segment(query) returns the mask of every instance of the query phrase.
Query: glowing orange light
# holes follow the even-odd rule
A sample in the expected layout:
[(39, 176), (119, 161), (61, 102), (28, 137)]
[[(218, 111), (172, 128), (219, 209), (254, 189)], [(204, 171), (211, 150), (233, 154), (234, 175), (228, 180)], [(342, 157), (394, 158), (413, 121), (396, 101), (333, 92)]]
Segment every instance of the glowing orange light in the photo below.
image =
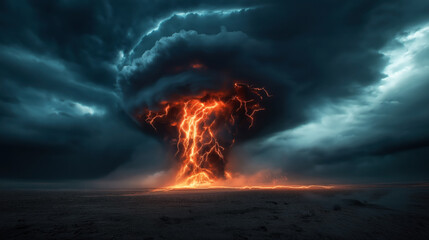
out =
[[(240, 83), (235, 83), (233, 91), (208, 92), (199, 96), (187, 97), (174, 101), (161, 103), (163, 109), (158, 112), (147, 110), (145, 121), (149, 124), (156, 130), (155, 124), (159, 123), (162, 126), (167, 126), (176, 128), (177, 134), (177, 141), (176, 145), (177, 149), (176, 156), (179, 160), (180, 166), (176, 176), (176, 183), (173, 187), (179, 188), (209, 186), (213, 184), (219, 179), (227, 179), (231, 178), (231, 174), (225, 170), (226, 163), (224, 155), (225, 149), (230, 147), (234, 142), (233, 138), (229, 141), (222, 141), (220, 135), (222, 131), (227, 130), (231, 133), (231, 127), (236, 124), (236, 119), (240, 114), (245, 116), (250, 120), (249, 128), (254, 125), (254, 114), (265, 109), (259, 105), (259, 101), (265, 96), (270, 97), (271, 95), (263, 88), (254, 88), (246, 84)], [(202, 67), (194, 63), (193, 67), (197, 68)]]
[(339, 188), (339, 186), (331, 185), (265, 185), (233, 186), (217, 185), (195, 186), (191, 186), (176, 185), (163, 188), (158, 188), (153, 190), (154, 192), (158, 192), (176, 190), (180, 190), (205, 189), (215, 189), (219, 190), (223, 189), (230, 190), (274, 190), (278, 189), (301, 190), (323, 189), (325, 190)]
[(204, 65), (199, 63), (195, 63), (190, 65), (192, 66), (191, 67), (195, 69), (200, 69), (204, 68)]
[(167, 105), (164, 110), (164, 113), (156, 113), (149, 110), (149, 113), (147, 115), (146, 122), (147, 122), (156, 130), (155, 126), (153, 124), (156, 119), (159, 118), (165, 117), (168, 113), (168, 111), (170, 107), (171, 106)]

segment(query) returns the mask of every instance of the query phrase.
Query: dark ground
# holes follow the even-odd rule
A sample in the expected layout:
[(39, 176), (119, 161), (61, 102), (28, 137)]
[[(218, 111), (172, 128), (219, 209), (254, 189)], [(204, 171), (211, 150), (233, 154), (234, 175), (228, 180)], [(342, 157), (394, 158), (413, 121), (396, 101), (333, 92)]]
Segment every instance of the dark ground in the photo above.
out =
[(429, 239), (429, 187), (413, 187), (386, 187), (325, 190), (295, 190), (199, 191), (149, 193), (143, 191), (0, 191), (0, 239), (313, 239)]

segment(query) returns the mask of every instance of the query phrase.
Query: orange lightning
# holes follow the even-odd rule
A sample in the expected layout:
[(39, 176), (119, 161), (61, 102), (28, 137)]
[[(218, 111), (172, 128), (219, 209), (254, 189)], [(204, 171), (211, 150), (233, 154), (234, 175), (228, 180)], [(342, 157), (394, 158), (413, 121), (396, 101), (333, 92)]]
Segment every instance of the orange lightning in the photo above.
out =
[(211, 183), (216, 177), (211, 168), (208, 158), (210, 154), (215, 154), (222, 162), (224, 159), (222, 152), (224, 149), (218, 142), (213, 131), (212, 127), (215, 123), (216, 119), (210, 116), (222, 111), (225, 106), (224, 102), (215, 100), (204, 103), (198, 100), (191, 100), (184, 103), (183, 113), (183, 117), (179, 125), (179, 135), (177, 145), (178, 150), (176, 154), (179, 154), (179, 150), (183, 148), (180, 158), (184, 160), (176, 178), (177, 181), (184, 185), (192, 186), (207, 183)]
[(264, 88), (254, 88), (249, 85), (241, 83), (234, 83), (234, 91), (224, 91), (205, 93), (200, 96), (187, 97), (174, 101), (160, 103), (163, 106), (161, 111), (157, 112), (147, 110), (145, 121), (149, 124), (156, 130), (155, 123), (164, 126), (174, 127), (177, 132), (177, 136), (171, 139), (177, 139), (176, 148), (177, 146), (176, 156), (179, 160), (180, 166), (176, 176), (176, 183), (174, 187), (187, 187), (208, 186), (214, 183), (218, 179), (231, 178), (231, 174), (226, 171), (225, 148), (229, 148), (234, 142), (233, 137), (231, 141), (222, 140), (221, 132), (227, 129), (230, 133), (232, 128), (236, 123), (236, 118), (242, 114), (250, 120), (249, 128), (253, 126), (255, 113), (265, 109), (257, 102), (265, 96), (272, 97)]
[(156, 131), (156, 127), (153, 124), (156, 119), (159, 118), (165, 117), (168, 113), (168, 111), (170, 107), (171, 106), (167, 105), (164, 110), (164, 113), (157, 113), (149, 110), (148, 115), (147, 113), (146, 122), (148, 122)]

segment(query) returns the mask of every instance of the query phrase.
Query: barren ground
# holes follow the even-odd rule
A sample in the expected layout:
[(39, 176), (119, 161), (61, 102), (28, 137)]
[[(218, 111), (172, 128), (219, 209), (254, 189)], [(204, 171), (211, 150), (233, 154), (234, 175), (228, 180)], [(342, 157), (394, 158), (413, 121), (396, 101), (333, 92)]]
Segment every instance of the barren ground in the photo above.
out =
[(429, 239), (429, 187), (403, 187), (379, 187), (350, 189), (318, 190), (257, 190), (235, 191), (229, 190), (181, 191), (154, 193), (144, 191), (0, 191), (0, 239), (313, 239)]

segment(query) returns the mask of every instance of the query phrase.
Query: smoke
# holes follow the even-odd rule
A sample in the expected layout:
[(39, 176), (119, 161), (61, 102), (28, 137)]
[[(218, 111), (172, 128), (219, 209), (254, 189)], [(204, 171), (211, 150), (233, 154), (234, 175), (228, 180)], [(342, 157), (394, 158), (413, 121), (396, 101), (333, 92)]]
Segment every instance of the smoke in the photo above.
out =
[[(221, 31), (214, 35), (200, 34), (195, 31), (181, 31), (170, 36), (161, 38), (151, 49), (144, 52), (141, 57), (129, 60), (129, 65), (124, 66), (120, 75), (119, 85), (123, 98), (124, 107), (131, 117), (135, 117), (136, 113), (146, 108), (153, 109), (159, 109), (160, 103), (175, 100), (181, 97), (195, 96), (207, 91), (231, 91), (234, 82), (241, 82), (259, 86), (263, 86), (276, 96), (276, 92), (280, 89), (261, 69), (255, 66), (262, 66), (257, 61), (266, 53), (264, 45), (255, 40), (250, 39), (247, 35), (241, 32), (231, 32)], [(263, 122), (269, 122), (273, 123), (274, 119), (268, 119), (271, 111), (282, 109), (280, 104), (274, 108), (267, 107), (268, 114), (263, 114), (267, 117), (261, 119), (261, 123), (255, 122), (255, 128), (238, 136), (242, 140), (250, 138), (263, 130)], [(275, 97), (266, 104), (271, 104), (275, 101)], [(144, 127), (145, 131), (152, 132), (148, 128)], [(283, 114), (278, 111), (277, 116)]]
[(195, 31), (181, 31), (170, 36), (164, 37), (157, 41), (153, 48), (144, 52), (141, 57), (129, 60), (130, 64), (123, 67), (121, 74), (120, 87), (123, 97), (125, 109), (134, 120), (141, 124), (143, 130), (162, 139), (171, 146), (177, 147), (176, 158), (180, 163), (177, 177), (178, 181), (185, 185), (191, 185), (212, 182), (216, 180), (230, 177), (230, 173), (226, 169), (227, 156), (230, 146), (234, 143), (236, 138), (242, 141), (256, 135), (257, 132), (263, 130), (263, 121), (260, 125), (255, 118), (255, 114), (270, 107), (262, 107), (258, 102), (264, 98), (273, 97), (263, 86), (268, 82), (266, 77), (255, 67), (256, 63), (252, 59), (258, 59), (257, 53), (264, 52), (264, 46), (241, 32), (228, 32), (224, 30), (212, 35), (200, 34)]

